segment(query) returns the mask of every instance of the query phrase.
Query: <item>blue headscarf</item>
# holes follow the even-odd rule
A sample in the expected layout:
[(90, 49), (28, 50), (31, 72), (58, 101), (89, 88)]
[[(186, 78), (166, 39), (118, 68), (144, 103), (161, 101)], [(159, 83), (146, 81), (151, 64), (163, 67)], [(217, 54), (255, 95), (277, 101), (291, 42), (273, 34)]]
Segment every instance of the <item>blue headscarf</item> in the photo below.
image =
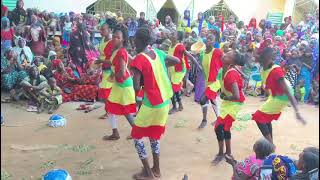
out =
[(319, 44), (317, 39), (313, 39), (312, 38), (311, 43), (313, 43), (312, 55), (313, 59), (312, 69), (311, 73), (312, 71), (312, 75), (315, 75), (316, 69), (319, 67), (317, 66), (319, 62)]
[(202, 13), (201, 21), (200, 19), (198, 28), (199, 32), (201, 32), (204, 19), (204, 15)]
[(186, 10), (185, 9), (184, 14), (185, 15), (186, 12), (189, 12), (189, 17), (187, 18), (185, 18), (185, 16), (184, 17), (184, 19), (188, 21), (187, 26), (187, 27), (191, 27), (190, 13), (190, 10)]
[(266, 20), (265, 23), (265, 28), (268, 29), (272, 28), (272, 22), (270, 20)]

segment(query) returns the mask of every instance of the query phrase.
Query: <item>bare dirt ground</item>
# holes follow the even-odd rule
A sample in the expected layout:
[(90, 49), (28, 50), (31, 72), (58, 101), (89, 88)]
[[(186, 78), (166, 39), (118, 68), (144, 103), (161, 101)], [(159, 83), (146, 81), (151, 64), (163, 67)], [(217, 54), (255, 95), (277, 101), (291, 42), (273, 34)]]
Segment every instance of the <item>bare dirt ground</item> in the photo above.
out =
[[(130, 132), (129, 124), (123, 117), (119, 117), (121, 140), (114, 142), (108, 142), (102, 141), (102, 137), (111, 132), (110, 124), (105, 120), (97, 119), (105, 112), (103, 107), (87, 114), (74, 110), (81, 103), (68, 103), (61, 106), (57, 113), (67, 117), (67, 126), (63, 128), (51, 128), (46, 126), (50, 116), (46, 113), (40, 114), (25, 112), (25, 107), (13, 104), (1, 104), (1, 110), (4, 114), (5, 120), (5, 125), (1, 127), (1, 171), (10, 174), (12, 180), (33, 179), (38, 179), (49, 170), (55, 168), (62, 168), (67, 170), (75, 180), (129, 180), (133, 174), (141, 170), (141, 165), (132, 142), (125, 138)], [(211, 125), (200, 131), (196, 129), (202, 119), (200, 107), (190, 98), (185, 97), (183, 101), (185, 110), (169, 117), (166, 132), (162, 139), (161, 146), (161, 160), (162, 180), (181, 180), (184, 174), (188, 174), (190, 180), (226, 180), (231, 178), (232, 168), (225, 162), (213, 167), (210, 163), (217, 151), (217, 141)], [(319, 146), (319, 109), (309, 105), (301, 105), (300, 108), (308, 123), (305, 127), (297, 122), (292, 108), (287, 108), (278, 122), (274, 122), (274, 140), (277, 147), (276, 152), (296, 158), (305, 146)], [(253, 121), (235, 123), (232, 132), (232, 146), (233, 154), (236, 159), (241, 160), (252, 153), (253, 144), (261, 135), (256, 125)], [(253, 112), (261, 105), (260, 98), (248, 97), (242, 113)], [(210, 108), (209, 118), (211, 123), (215, 118)]]

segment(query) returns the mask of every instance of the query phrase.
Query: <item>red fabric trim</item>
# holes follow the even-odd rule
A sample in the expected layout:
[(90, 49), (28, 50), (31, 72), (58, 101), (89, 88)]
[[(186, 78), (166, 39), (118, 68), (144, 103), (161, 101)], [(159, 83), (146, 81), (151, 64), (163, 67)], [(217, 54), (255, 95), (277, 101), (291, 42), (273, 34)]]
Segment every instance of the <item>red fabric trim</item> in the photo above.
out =
[(155, 126), (143, 127), (139, 127), (134, 125), (132, 128), (131, 133), (132, 138), (135, 139), (140, 139), (144, 137), (149, 137), (149, 138), (158, 140), (160, 139), (162, 134), (164, 134), (165, 130), (165, 126)]
[[(179, 44), (175, 47), (174, 51), (173, 56), (177, 57), (180, 61), (180, 63), (176, 65), (175, 66), (175, 71), (178, 72), (182, 72), (183, 68), (183, 59), (182, 59), (184, 54), (183, 52), (185, 48), (183, 44)], [(185, 59), (184, 60), (185, 62)]]
[(253, 120), (259, 123), (269, 123), (274, 120), (278, 120), (281, 114), (282, 113), (274, 114), (268, 114), (263, 112), (259, 110), (258, 110), (253, 114), (252, 115), (252, 120)]
[(98, 98), (101, 99), (107, 99), (111, 91), (111, 88), (100, 88), (98, 91)]
[(134, 113), (136, 113), (136, 104), (124, 105), (126, 106), (114, 103), (111, 102), (107, 100), (106, 107), (106, 111), (109, 113), (116, 115), (126, 115)]
[(217, 92), (212, 91), (208, 86), (205, 91), (205, 93), (206, 97), (210, 100), (212, 100), (216, 99), (217, 95)]
[(144, 89), (142, 89), (137, 93), (137, 97), (143, 98), (144, 96)]
[(216, 80), (218, 73), (219, 70), (222, 66), (222, 56), (223, 54), (221, 50), (216, 48), (213, 53), (212, 56), (210, 63), (210, 67), (209, 72), (208, 82), (212, 82), (216, 81)]
[[(145, 55), (144, 55), (141, 54), (137, 55), (131, 63), (130, 66), (135, 68), (140, 71), (143, 77), (144, 85), (143, 83), (144, 89), (142, 92), (138, 92), (137, 96), (143, 98), (144, 94), (144, 90), (145, 91), (148, 99), (153, 106), (163, 103), (163, 99), (162, 98), (160, 89), (157, 81), (154, 75), (151, 63), (149, 61)], [(158, 57), (159, 55), (155, 52), (157, 55)]]
[(170, 83), (172, 84), (172, 88), (174, 92), (178, 92), (182, 90), (183, 85), (182, 81), (180, 84), (176, 84)]
[(233, 116), (227, 115), (223, 120), (220, 116), (218, 117), (216, 123), (215, 121), (214, 129), (215, 129), (220, 125), (224, 125), (224, 130), (226, 131), (230, 131), (230, 130), (232, 126), (232, 123), (236, 120), (231, 117)]

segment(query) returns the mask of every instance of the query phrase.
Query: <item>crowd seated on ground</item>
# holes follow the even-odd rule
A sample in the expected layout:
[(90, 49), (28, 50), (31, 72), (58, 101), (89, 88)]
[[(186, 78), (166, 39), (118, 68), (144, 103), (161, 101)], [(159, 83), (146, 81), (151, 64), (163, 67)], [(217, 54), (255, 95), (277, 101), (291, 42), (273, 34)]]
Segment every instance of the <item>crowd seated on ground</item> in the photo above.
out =
[[(261, 68), (255, 60), (255, 53), (260, 52), (266, 47), (273, 47), (276, 51), (275, 63), (283, 67), (286, 71), (286, 78), (295, 91), (295, 97), (301, 102), (318, 105), (319, 101), (319, 74), (318, 69), (319, 47), (318, 43), (319, 17), (318, 11), (306, 15), (305, 20), (297, 24), (293, 24), (291, 17), (285, 17), (282, 25), (274, 24), (268, 19), (263, 19), (258, 23), (254, 16), (247, 25), (235, 16), (225, 17), (221, 15), (217, 17), (212, 16), (206, 17), (201, 11), (195, 20), (190, 19), (190, 11), (186, 10), (176, 25), (169, 15), (165, 16), (165, 20), (162, 24), (158, 19), (145, 20), (145, 13), (141, 11), (139, 19), (133, 17), (123, 18), (121, 12), (113, 13), (109, 11), (103, 14), (77, 14), (73, 12), (57, 14), (53, 12), (41, 11), (37, 9), (25, 9), (23, 1), (18, 0), (15, 9), (10, 12), (2, 3), (1, 28), (1, 90), (12, 92), (20, 88), (23, 79), (27, 77), (31, 67), (36, 66), (41, 76), (47, 79), (55, 78), (58, 86), (62, 91), (63, 102), (74, 101), (96, 101), (99, 87), (98, 77), (102, 75), (100, 70), (92, 70), (91, 65), (100, 58), (98, 46), (101, 42), (101, 36), (97, 36), (100, 31), (100, 27), (106, 24), (112, 29), (117, 23), (125, 24), (128, 29), (129, 42), (127, 48), (131, 56), (135, 55), (133, 39), (137, 28), (146, 25), (150, 28), (152, 39), (151, 46), (167, 51), (170, 46), (171, 42), (169, 37), (172, 31), (178, 31), (180, 42), (190, 49), (191, 45), (200, 41), (205, 43), (208, 36), (214, 35), (214, 48), (220, 48), (225, 52), (231, 49), (237, 49), (253, 58), (244, 65), (241, 69), (245, 82), (245, 95), (260, 96), (266, 96), (260, 76)], [(196, 86), (196, 82), (199, 70), (193, 64), (189, 71), (187, 80)], [(2, 102), (9, 102), (17, 98), (6, 98)], [(186, 95), (190, 96), (192, 90), (186, 90)]]

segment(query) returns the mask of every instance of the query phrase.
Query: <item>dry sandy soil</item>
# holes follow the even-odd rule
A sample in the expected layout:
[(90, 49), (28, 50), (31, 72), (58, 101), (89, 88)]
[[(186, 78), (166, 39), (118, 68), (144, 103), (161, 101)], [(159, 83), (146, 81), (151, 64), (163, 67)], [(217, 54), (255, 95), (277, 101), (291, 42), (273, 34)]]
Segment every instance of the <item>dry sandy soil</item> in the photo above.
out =
[[(1, 127), (1, 170), (11, 175), (10, 179), (16, 180), (27, 179), (38, 179), (49, 170), (55, 168), (62, 168), (68, 170), (74, 180), (129, 180), (133, 174), (141, 169), (141, 165), (132, 142), (125, 138), (130, 132), (129, 125), (122, 116), (119, 121), (121, 140), (114, 142), (106, 142), (101, 139), (104, 135), (111, 133), (110, 124), (97, 118), (105, 111), (103, 107), (87, 114), (74, 110), (81, 103), (66, 103), (57, 112), (67, 118), (68, 122), (65, 128), (51, 128), (46, 126), (49, 116), (46, 112), (40, 115), (26, 112), (25, 107), (14, 104), (0, 104), (5, 117), (5, 125)], [(166, 132), (162, 139), (161, 146), (161, 158), (162, 180), (181, 180), (184, 174), (188, 174), (190, 180), (225, 180), (230, 179), (232, 172), (231, 168), (225, 161), (215, 167), (209, 164), (217, 152), (217, 141), (211, 125), (200, 131), (196, 129), (201, 120), (201, 108), (190, 98), (183, 98), (185, 110), (169, 117)], [(305, 127), (296, 121), (292, 108), (287, 108), (278, 122), (273, 123), (274, 127), (275, 144), (277, 145), (277, 153), (297, 158), (304, 147), (311, 146), (319, 146), (319, 109), (309, 105), (301, 105), (300, 108), (308, 123)], [(252, 149), (253, 143), (262, 136), (253, 121), (235, 123), (232, 133), (232, 144), (233, 154), (236, 159), (240, 160), (253, 153)], [(248, 97), (242, 113), (253, 112), (261, 103), (259, 98)], [(210, 109), (209, 118), (211, 122), (216, 118)], [(53, 149), (40, 149), (46, 146)], [(81, 146), (75, 149), (74, 146)]]

